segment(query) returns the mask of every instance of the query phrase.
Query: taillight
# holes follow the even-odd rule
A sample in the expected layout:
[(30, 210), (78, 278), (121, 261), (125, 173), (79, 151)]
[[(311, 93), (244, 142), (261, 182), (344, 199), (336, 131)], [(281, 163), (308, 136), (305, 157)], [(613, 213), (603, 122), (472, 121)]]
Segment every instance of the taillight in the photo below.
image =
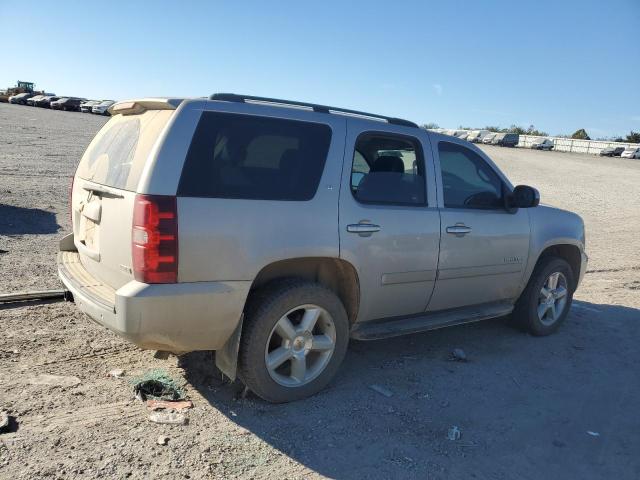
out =
[(178, 236), (177, 203), (175, 196), (146, 195), (136, 195), (134, 208), (132, 238), (132, 261), (135, 280), (145, 283), (176, 283), (178, 267)]

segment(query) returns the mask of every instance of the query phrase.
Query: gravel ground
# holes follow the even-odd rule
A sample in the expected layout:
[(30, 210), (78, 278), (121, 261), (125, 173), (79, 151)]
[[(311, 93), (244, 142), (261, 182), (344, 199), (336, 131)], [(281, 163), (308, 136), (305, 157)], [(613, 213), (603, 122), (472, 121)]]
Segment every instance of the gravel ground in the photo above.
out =
[[(311, 399), (287, 405), (270, 405), (250, 395), (243, 399), (240, 386), (224, 384), (212, 366), (210, 353), (197, 353), (161, 360), (132, 346), (80, 315), (72, 304), (55, 304), (0, 310), (0, 381), (4, 388), (0, 406), (15, 418), (10, 433), (0, 433), (0, 478), (269, 478), (476, 478), (480, 479), (591, 478), (636, 479), (640, 477), (639, 353), (640, 302), (640, 162), (580, 155), (484, 147), (514, 182), (538, 186), (544, 202), (579, 212), (586, 221), (590, 267), (565, 325), (552, 337), (534, 338), (514, 330), (498, 320), (372, 343), (353, 342), (340, 374), (330, 388)], [(70, 177), (84, 148), (105, 120), (96, 116), (0, 104), (0, 268), (3, 292), (59, 287), (53, 267), (58, 240), (68, 229), (67, 200)], [(195, 407), (187, 412), (189, 425), (169, 426), (150, 423), (144, 406), (132, 397), (131, 380), (151, 368), (163, 368), (183, 386)], [(462, 347), (469, 362), (450, 361), (450, 351)], [(449, 441), (446, 433), (455, 424), (463, 434), (458, 441)], [(106, 375), (114, 367), (126, 371), (119, 380)], [(390, 398), (370, 388), (374, 383), (392, 392)], [(49, 385), (46, 374), (69, 377)], [(157, 445), (158, 436), (168, 436), (167, 445)]]

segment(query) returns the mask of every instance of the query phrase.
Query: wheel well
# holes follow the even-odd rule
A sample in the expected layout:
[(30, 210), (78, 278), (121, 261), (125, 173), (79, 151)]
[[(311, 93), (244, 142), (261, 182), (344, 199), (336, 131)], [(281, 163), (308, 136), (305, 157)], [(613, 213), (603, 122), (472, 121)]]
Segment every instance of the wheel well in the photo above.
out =
[(554, 245), (546, 248), (541, 254), (538, 260), (538, 264), (544, 257), (553, 256), (561, 258), (567, 261), (571, 267), (575, 280), (577, 281), (579, 277), (581, 265), (581, 256), (579, 248), (574, 245), (566, 244), (562, 244), (558, 245)]
[(251, 292), (273, 280), (292, 277), (301, 278), (317, 282), (332, 290), (340, 299), (344, 306), (351, 324), (355, 322), (359, 306), (359, 284), (357, 274), (354, 267), (349, 263), (341, 259), (322, 257), (305, 257), (278, 261), (266, 266), (258, 273), (251, 286)]

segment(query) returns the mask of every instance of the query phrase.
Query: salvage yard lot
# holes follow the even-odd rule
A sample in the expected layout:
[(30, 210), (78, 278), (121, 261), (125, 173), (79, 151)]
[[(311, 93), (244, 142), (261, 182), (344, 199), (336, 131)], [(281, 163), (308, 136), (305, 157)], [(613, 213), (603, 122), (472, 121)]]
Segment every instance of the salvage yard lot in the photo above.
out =
[[(534, 338), (509, 328), (503, 319), (370, 343), (353, 342), (335, 383), (315, 397), (289, 405), (270, 405), (249, 394), (243, 399), (241, 386), (224, 384), (206, 352), (160, 360), (132, 346), (82, 316), (72, 304), (55, 304), (0, 310), (0, 410), (8, 410), (16, 420), (11, 433), (0, 433), (0, 478), (236, 478), (307, 477), (356, 478), (602, 478), (633, 479), (640, 478), (640, 416), (637, 409), (640, 396), (640, 161), (483, 146), (514, 183), (526, 183), (539, 188), (543, 202), (578, 212), (585, 219), (590, 265), (566, 324), (552, 337)], [(107, 119), (91, 115), (0, 104), (0, 293), (61, 287), (54, 272), (58, 240), (69, 230), (68, 189), (74, 168), (87, 144)], [(133, 398), (131, 379), (153, 368), (163, 368), (183, 385), (194, 404), (185, 427), (150, 424), (145, 406)], [(41, 374), (78, 377), (66, 384), (43, 384)], [(453, 348), (464, 349), (468, 362), (450, 361)], [(463, 434), (458, 441), (447, 440), (447, 431), (455, 424)], [(115, 367), (126, 371), (122, 379), (111, 378), (106, 374)], [(392, 394), (389, 398), (370, 386), (382, 386)], [(167, 435), (168, 445), (157, 445), (157, 438)]]

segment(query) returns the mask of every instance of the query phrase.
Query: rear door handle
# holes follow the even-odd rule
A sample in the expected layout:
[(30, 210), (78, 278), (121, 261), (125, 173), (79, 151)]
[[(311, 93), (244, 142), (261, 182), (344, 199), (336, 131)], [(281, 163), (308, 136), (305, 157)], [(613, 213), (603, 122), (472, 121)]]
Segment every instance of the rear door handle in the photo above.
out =
[(453, 226), (448, 226), (446, 229), (447, 233), (452, 234), (459, 236), (463, 236), (471, 232), (472, 230), (471, 228), (463, 224), (457, 224)]
[(368, 236), (372, 234), (381, 230), (381, 227), (378, 225), (367, 223), (361, 223), (357, 224), (353, 224), (347, 225), (347, 231), (351, 233), (355, 233), (359, 234), (363, 236)]

